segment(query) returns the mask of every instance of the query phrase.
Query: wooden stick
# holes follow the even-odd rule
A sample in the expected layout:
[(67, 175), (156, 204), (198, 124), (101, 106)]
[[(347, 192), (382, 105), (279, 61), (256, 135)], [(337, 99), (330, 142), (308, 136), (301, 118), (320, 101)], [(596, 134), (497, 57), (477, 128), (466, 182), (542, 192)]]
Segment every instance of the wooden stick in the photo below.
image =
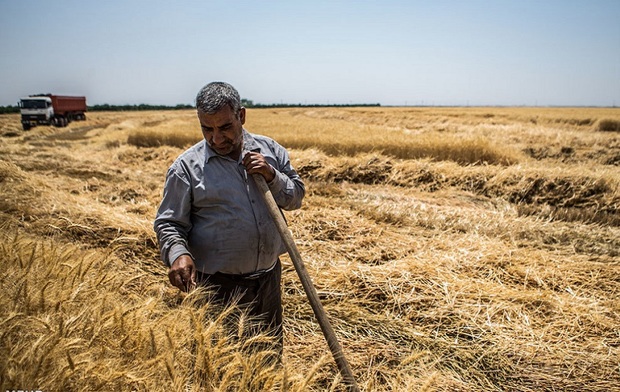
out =
[(259, 174), (253, 174), (253, 177), (268, 207), (270, 213), (275, 222), (279, 232), (285, 244), (301, 282), (333, 356), (343, 378), (350, 392), (360, 392), (348, 362), (345, 357), (341, 346), (329, 321), (303, 262), (290, 231), (263, 176)]

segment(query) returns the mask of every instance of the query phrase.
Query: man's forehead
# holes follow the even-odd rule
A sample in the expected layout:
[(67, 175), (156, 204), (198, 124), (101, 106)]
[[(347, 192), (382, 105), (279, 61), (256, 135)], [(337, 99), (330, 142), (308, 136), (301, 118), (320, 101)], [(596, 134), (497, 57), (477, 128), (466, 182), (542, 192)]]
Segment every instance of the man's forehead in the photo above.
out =
[(214, 113), (207, 113), (197, 109), (197, 115), (201, 123), (206, 123), (220, 125), (228, 123), (233, 121), (236, 117), (230, 107), (226, 106)]

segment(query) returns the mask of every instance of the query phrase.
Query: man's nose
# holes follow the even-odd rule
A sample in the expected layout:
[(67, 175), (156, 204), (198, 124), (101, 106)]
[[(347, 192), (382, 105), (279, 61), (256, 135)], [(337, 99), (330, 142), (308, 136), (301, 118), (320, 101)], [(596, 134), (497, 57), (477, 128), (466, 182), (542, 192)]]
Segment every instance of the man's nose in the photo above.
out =
[(214, 129), (213, 136), (213, 143), (217, 145), (218, 144), (222, 143), (224, 140), (225, 139), (221, 131), (215, 130)]

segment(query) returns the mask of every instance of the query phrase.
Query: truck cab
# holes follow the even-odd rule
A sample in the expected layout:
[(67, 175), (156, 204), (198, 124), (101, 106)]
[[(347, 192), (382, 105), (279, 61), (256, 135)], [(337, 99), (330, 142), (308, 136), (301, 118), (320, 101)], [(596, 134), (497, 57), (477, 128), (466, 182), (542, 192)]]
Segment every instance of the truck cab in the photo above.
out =
[(51, 124), (54, 118), (54, 111), (51, 98), (46, 96), (35, 96), (31, 97), (27, 97), (21, 98), (19, 104), (23, 129), (26, 130), (30, 129), (33, 125), (42, 124)]

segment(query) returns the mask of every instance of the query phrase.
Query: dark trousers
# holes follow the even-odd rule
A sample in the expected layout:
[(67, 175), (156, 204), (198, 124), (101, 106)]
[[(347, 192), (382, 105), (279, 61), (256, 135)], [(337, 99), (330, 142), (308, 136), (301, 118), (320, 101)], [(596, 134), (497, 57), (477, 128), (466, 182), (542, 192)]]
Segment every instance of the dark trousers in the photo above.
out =
[(282, 328), (281, 276), (281, 264), (279, 258), (274, 268), (256, 277), (248, 278), (242, 275), (234, 275), (219, 273), (211, 274), (197, 273), (197, 283), (212, 289), (213, 299), (223, 305), (235, 303), (251, 317), (250, 334), (261, 333), (276, 337), (277, 351), (282, 352), (283, 341)]

